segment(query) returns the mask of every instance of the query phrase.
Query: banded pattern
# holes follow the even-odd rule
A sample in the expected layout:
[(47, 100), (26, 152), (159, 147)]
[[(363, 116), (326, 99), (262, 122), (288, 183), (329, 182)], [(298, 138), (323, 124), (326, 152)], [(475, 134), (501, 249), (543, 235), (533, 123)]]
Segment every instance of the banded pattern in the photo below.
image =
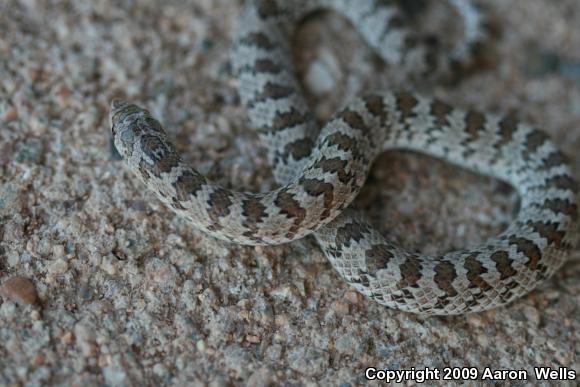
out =
[[(334, 115), (319, 133), (295, 78), (290, 56), (291, 36), (298, 22), (306, 15), (322, 7), (336, 10), (349, 18), (365, 39), (388, 62), (407, 71), (445, 71), (458, 61), (469, 60), (469, 51), (484, 37), (482, 16), (470, 1), (450, 0), (464, 20), (465, 40), (451, 55), (443, 56), (406, 28), (402, 12), (378, 1), (331, 0), (287, 2), (272, 0), (257, 0), (248, 6), (241, 20), (232, 56), (234, 70), (239, 80), (240, 94), (251, 121), (267, 148), (268, 158), (280, 187), (267, 193), (247, 193), (228, 190), (216, 185), (184, 163), (159, 123), (146, 110), (122, 101), (113, 101), (111, 111), (112, 134), (117, 148), (129, 166), (160, 199), (199, 228), (221, 239), (251, 245), (285, 243), (313, 233), (326, 255), (343, 278), (362, 293), (382, 304), (407, 311), (425, 314), (454, 314), (479, 311), (502, 305), (528, 292), (562, 265), (578, 236), (578, 190), (566, 160), (544, 133), (512, 118), (456, 109), (443, 102), (407, 92), (371, 94), (355, 100)], [(473, 249), (432, 257), (409, 253), (387, 241), (355, 211), (347, 207), (358, 193), (376, 156), (384, 150), (393, 148), (415, 150), (511, 183), (522, 197), (519, 215), (504, 232)]]

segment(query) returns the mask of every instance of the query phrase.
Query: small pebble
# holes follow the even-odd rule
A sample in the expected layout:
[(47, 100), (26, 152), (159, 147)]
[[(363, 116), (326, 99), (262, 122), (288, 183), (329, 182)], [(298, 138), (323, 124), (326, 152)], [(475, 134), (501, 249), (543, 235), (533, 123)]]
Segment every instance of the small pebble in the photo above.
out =
[(56, 258), (63, 258), (65, 255), (65, 250), (64, 245), (60, 244), (56, 245), (54, 245), (52, 249), (53, 257)]
[(76, 341), (77, 346), (80, 350), (84, 357), (92, 357), (96, 356), (97, 352), (97, 348), (95, 344), (95, 333), (94, 327), (86, 325), (80, 322), (75, 325), (74, 334)]
[(318, 95), (323, 94), (330, 91), (334, 88), (336, 83), (329, 70), (324, 64), (318, 61), (314, 61), (309, 67), (306, 77), (306, 81), (309, 88), (313, 93)]
[(559, 73), (580, 83), (580, 61), (568, 60), (562, 60), (559, 67)]
[(103, 257), (101, 264), (101, 269), (105, 271), (106, 273), (110, 275), (114, 275), (117, 273), (118, 261), (118, 260), (113, 257), (112, 254), (108, 254)]
[(537, 49), (533, 49), (528, 51), (527, 59), (524, 66), (526, 73), (533, 77), (539, 77), (554, 73), (556, 72), (560, 64), (560, 59), (557, 54), (545, 50)]
[(60, 338), (61, 343), (64, 345), (70, 345), (73, 341), (73, 333), (70, 331), (65, 332)]
[(8, 122), (15, 120), (18, 118), (18, 114), (17, 113), (15, 110), (11, 110), (7, 112), (6, 112), (3, 117), (3, 121), (7, 123)]
[(30, 315), (31, 320), (36, 321), (38, 321), (42, 319), (42, 317), (41, 313), (37, 310), (33, 310)]
[(306, 375), (312, 376), (324, 372), (328, 363), (328, 354), (317, 348), (307, 347), (299, 347), (288, 354), (289, 367), (294, 370)]
[(355, 304), (360, 302), (362, 297), (361, 298), (361, 294), (356, 291), (350, 290), (346, 292), (345, 293), (344, 298), (349, 302), (352, 304)]
[(48, 268), (49, 273), (56, 276), (64, 274), (68, 269), (68, 262), (63, 259), (57, 259), (56, 261), (52, 262)]
[(0, 166), (7, 165), (10, 161), (14, 151), (13, 146), (14, 145), (10, 144), (7, 143), (1, 146), (0, 147)]
[(17, 188), (9, 183), (7, 184), (0, 185), (0, 216), (5, 216), (10, 215), (19, 210), (22, 205), (22, 201), (21, 196)]
[(43, 354), (37, 354), (33, 359), (32, 364), (36, 367), (42, 366), (45, 362), (46, 358)]
[(212, 40), (207, 39), (203, 39), (200, 44), (200, 46), (202, 50), (207, 51), (213, 48), (214, 44)]
[(248, 385), (260, 387), (264, 387), (274, 385), (273, 379), (274, 377), (272, 370), (266, 366), (262, 366), (261, 368), (256, 371), (249, 377), (248, 381)]
[(580, 61), (575, 60), (562, 57), (555, 52), (541, 49), (533, 49), (529, 51), (524, 67), (527, 74), (533, 77), (541, 77), (553, 74), (558, 74), (572, 79), (576, 81), (580, 81)]
[(40, 139), (33, 138), (17, 145), (17, 149), (15, 155), (15, 161), (28, 164), (38, 164), (42, 161), (44, 149), (44, 145)]
[(113, 364), (103, 368), (103, 375), (106, 382), (110, 385), (124, 385), (127, 378), (127, 374), (123, 368), (118, 364)]
[(541, 318), (540, 314), (536, 308), (531, 306), (527, 306), (523, 307), (523, 313), (526, 319), (530, 325), (534, 326), (538, 326), (541, 322)]
[(338, 315), (341, 316), (348, 315), (349, 311), (349, 307), (347, 303), (341, 300), (336, 300), (338, 301), (334, 301), (331, 305), (331, 309)]
[(246, 341), (253, 344), (257, 344), (261, 342), (261, 340), (259, 336), (255, 335), (248, 334), (247, 336), (246, 334)]
[(38, 296), (35, 288), (32, 282), (28, 279), (23, 277), (18, 276), (10, 279), (3, 283), (0, 287), (0, 295), (17, 303), (23, 305), (33, 305), (37, 300)]

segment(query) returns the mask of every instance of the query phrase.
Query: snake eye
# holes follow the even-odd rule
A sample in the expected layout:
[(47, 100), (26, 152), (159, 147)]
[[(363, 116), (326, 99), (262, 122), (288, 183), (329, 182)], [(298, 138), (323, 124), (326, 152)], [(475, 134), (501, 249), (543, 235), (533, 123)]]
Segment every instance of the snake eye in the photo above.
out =
[(120, 136), (121, 141), (122, 141), (126, 144), (133, 144), (135, 141), (135, 135), (134, 124), (131, 123), (123, 128), (124, 130), (121, 131)]

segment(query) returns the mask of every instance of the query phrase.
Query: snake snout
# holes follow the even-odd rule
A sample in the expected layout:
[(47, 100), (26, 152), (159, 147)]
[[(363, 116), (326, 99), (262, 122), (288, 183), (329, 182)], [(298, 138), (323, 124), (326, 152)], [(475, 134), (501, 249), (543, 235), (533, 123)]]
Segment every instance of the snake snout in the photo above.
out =
[(120, 99), (113, 99), (110, 104), (110, 114), (111, 122), (113, 122), (113, 118), (119, 114), (122, 110), (129, 106), (128, 102), (124, 100)]
[(133, 114), (143, 112), (147, 112), (134, 104), (129, 103), (124, 100), (120, 99), (115, 99), (111, 101), (110, 110), (110, 121), (112, 126), (114, 126), (129, 116)]
[(128, 104), (125, 100), (119, 99), (113, 99), (111, 102), (111, 111), (113, 111), (121, 109), (123, 107), (128, 105)]
[(129, 155), (132, 151), (133, 145), (137, 139), (140, 132), (139, 120), (146, 111), (135, 105), (120, 99), (115, 99), (111, 101), (110, 110), (110, 117), (111, 133), (115, 146), (121, 155)]

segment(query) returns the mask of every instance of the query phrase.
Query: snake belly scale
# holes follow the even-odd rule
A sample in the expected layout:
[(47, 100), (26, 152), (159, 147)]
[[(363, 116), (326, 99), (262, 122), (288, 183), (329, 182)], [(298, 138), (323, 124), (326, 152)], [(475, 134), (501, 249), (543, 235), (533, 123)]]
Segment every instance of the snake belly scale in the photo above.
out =
[[(405, 15), (395, 7), (376, 1), (332, 0), (285, 2), (273, 0), (250, 1), (242, 16), (232, 51), (232, 65), (239, 82), (240, 95), (251, 123), (263, 142), (279, 188), (266, 193), (251, 193), (228, 190), (213, 183), (183, 161), (160, 124), (144, 108), (119, 100), (113, 101), (111, 108), (112, 135), (116, 146), (128, 166), (163, 202), (198, 228), (220, 239), (247, 245), (265, 245), (285, 243), (313, 234), (325, 254), (342, 277), (359, 291), (383, 305), (410, 312), (439, 315), (475, 312), (503, 305), (527, 293), (559, 269), (578, 241), (578, 189), (565, 156), (558, 150), (545, 133), (513, 118), (456, 109), (444, 102), (409, 92), (374, 93), (355, 99), (335, 114), (319, 131), (302, 94), (294, 73), (290, 50), (291, 38), (300, 20), (317, 9), (333, 9), (348, 18), (366, 41), (392, 68), (421, 74), (452, 69), (456, 63), (469, 59), (470, 51), (485, 37), (483, 16), (470, 1), (449, 0), (464, 20), (464, 39), (445, 56), (429, 40), (405, 28)], [(516, 188), (522, 201), (518, 215), (505, 231), (474, 248), (435, 256), (427, 256), (406, 251), (383, 238), (357, 211), (348, 207), (363, 185), (375, 156), (388, 149), (408, 149), (434, 156), (477, 172), (504, 180)]]

